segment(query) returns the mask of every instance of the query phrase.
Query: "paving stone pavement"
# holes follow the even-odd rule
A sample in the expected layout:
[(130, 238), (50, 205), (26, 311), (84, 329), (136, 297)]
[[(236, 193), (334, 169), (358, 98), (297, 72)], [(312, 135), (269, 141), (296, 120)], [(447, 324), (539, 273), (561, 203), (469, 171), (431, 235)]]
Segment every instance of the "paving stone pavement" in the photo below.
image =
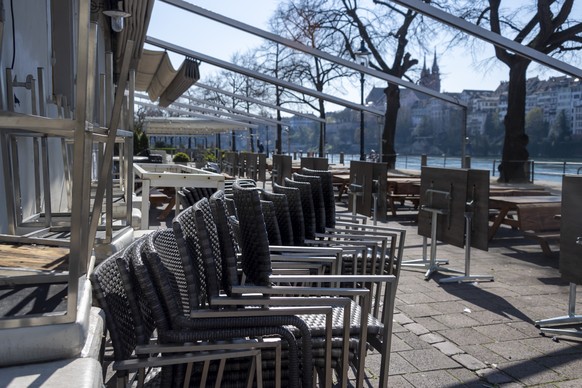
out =
[[(561, 279), (558, 267), (558, 256), (550, 258), (544, 256), (536, 241), (524, 239), (518, 231), (502, 227), (485, 252), (472, 248), (470, 257), (471, 275), (492, 275), (495, 281), (460, 283), (439, 283), (440, 279), (458, 275), (440, 271), (425, 280), (425, 269), (406, 267), (402, 269), (396, 297), (389, 385), (396, 387), (582, 387), (582, 338), (542, 336), (533, 323), (537, 320), (568, 315), (569, 284)], [(414, 212), (404, 210), (395, 218), (390, 218), (388, 224), (405, 228), (407, 232), (404, 260), (421, 259), (423, 252), (423, 238), (418, 235)], [(437, 259), (449, 259), (449, 264), (441, 267), (465, 271), (465, 251), (461, 248), (439, 243), (437, 247)], [(367, 360), (368, 374), (367, 385), (373, 388), (377, 382), (379, 354), (371, 354)], [(582, 307), (578, 301), (578, 311)]]

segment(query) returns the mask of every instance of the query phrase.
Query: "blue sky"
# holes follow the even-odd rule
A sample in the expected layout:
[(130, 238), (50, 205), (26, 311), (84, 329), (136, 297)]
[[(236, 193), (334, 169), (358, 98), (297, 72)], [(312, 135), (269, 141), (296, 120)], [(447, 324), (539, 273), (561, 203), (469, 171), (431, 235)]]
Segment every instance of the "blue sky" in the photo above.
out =
[[(262, 40), (251, 35), (206, 19), (158, 1), (155, 5), (148, 35), (160, 39), (209, 55), (228, 61), (234, 52), (244, 52), (260, 44)], [(501, 81), (508, 79), (508, 68), (497, 61), (490, 62), (485, 69), (477, 64), (494, 56), (493, 46), (484, 44), (477, 59), (469, 52), (458, 50), (443, 53), (444, 48), (436, 47), (442, 79), (442, 91), (451, 92), (459, 92), (465, 89), (495, 89)], [(254, 0), (250, 1), (232, 0), (190, 0), (190, 2), (207, 9), (255, 26), (267, 30), (267, 22), (279, 3), (275, 0)], [(206, 74), (218, 70), (209, 65), (203, 64), (201, 71), (203, 80)], [(358, 88), (354, 86), (354, 90), (349, 92), (348, 99), (359, 100)], [(530, 77), (540, 73), (540, 66), (530, 66)], [(544, 79), (557, 73), (546, 71), (538, 75)], [(427, 57), (427, 65), (432, 64), (433, 52), (428, 52)], [(370, 87), (371, 83), (381, 87), (385, 83), (379, 80), (367, 84), (366, 88)], [(174, 57), (176, 64), (181, 59)]]

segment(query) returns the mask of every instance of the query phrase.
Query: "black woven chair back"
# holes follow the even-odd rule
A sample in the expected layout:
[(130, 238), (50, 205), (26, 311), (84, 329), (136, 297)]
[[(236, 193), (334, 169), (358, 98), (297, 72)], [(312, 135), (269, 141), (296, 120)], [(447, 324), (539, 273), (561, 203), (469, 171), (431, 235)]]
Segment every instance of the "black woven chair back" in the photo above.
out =
[(274, 193), (283, 194), (286, 196), (288, 208), (289, 216), (292, 222), (293, 245), (300, 246), (305, 245), (305, 225), (303, 211), (302, 207), (300, 190), (298, 188), (282, 186), (275, 183), (273, 183), (272, 188)]
[(311, 192), (311, 197), (313, 202), (315, 219), (315, 225), (317, 233), (324, 233), (326, 225), (326, 219), (325, 206), (323, 194), (321, 184), (321, 178), (317, 176), (313, 176), (294, 173), (293, 176), (293, 180), (300, 182), (305, 182), (310, 184)]
[(314, 239), (316, 231), (316, 218), (310, 183), (295, 181), (285, 177), (284, 181), (286, 187), (291, 187), (299, 189), (301, 204), (303, 215), (305, 234), (305, 239)]
[(242, 255), (241, 262), (241, 267), (249, 282), (257, 285), (266, 286), (270, 286), (271, 264), (268, 240), (268, 236), (264, 218), (262, 213), (260, 197), (258, 189), (252, 188), (243, 188), (235, 182), (233, 185), (233, 193), (235, 204), (237, 209), (240, 232), (240, 246)]
[(192, 204), (193, 204), (203, 198), (208, 198), (217, 190), (213, 188), (197, 187), (190, 187), (186, 189), (190, 192), (190, 193), (192, 197)]
[(178, 190), (177, 193), (178, 200), (180, 205), (183, 209), (188, 207), (192, 205), (186, 196), (183, 190)]
[[(224, 260), (235, 260), (230, 264), (234, 263), (233, 268), (235, 272), (229, 272), (227, 281), (231, 284), (238, 284), (238, 282), (235, 283), (236, 275), (236, 254), (240, 252), (237, 239), (236, 239), (231, 225), (228, 219), (231, 215), (229, 212), (224, 191), (220, 190), (213, 194), (209, 200), (214, 221), (216, 225), (222, 254)], [(235, 203), (232, 199), (231, 202)]]
[(227, 221), (231, 229), (232, 229), (234, 238), (239, 249), (238, 255), (240, 256), (242, 254), (240, 248), (241, 240), (241, 236), (240, 225), (239, 221), (236, 217), (230, 216), (229, 216)]
[[(194, 205), (182, 212), (173, 219), (173, 228), (178, 248), (184, 264), (184, 269), (192, 268), (194, 272), (195, 283), (199, 299), (199, 305), (204, 306), (208, 301), (207, 295), (218, 295), (221, 283), (220, 279), (222, 275), (220, 254), (219, 254), (220, 248), (218, 240), (212, 241), (209, 246), (218, 256), (218, 260), (215, 262), (205, 263), (204, 257), (201, 253), (200, 237), (205, 239), (208, 237), (199, 235), (196, 224)], [(218, 282), (207, 283), (208, 278), (214, 279), (218, 278)], [(206, 196), (197, 202), (207, 200)]]
[(264, 219), (270, 245), (282, 245), (282, 242), (276, 214), (275, 209), (273, 202), (269, 201), (261, 200), (261, 207), (263, 214)]
[(189, 204), (188, 207), (193, 205), (196, 202), (191, 190), (192, 189), (188, 187), (184, 187), (182, 190), (187, 199)]
[(333, 181), (333, 176), (331, 171), (325, 170), (316, 170), (305, 168), (304, 167), (301, 171), (303, 175), (316, 176), (320, 177), (321, 181), (321, 186), (323, 197), (324, 204), (325, 208), (325, 213), (326, 227), (333, 228), (335, 227), (336, 215), (336, 207), (334, 190)]
[(291, 217), (289, 211), (289, 207), (286, 194), (263, 191), (261, 193), (262, 199), (273, 203), (275, 214), (277, 221), (281, 238), (281, 244), (287, 246), (294, 245), (293, 236), (293, 227)]
[(237, 181), (240, 186), (243, 187), (257, 187), (256, 181), (254, 179), (244, 178), (238, 178), (236, 179), (226, 179), (224, 183), (225, 183), (224, 191), (227, 196), (231, 196), (232, 194), (232, 188), (235, 181)]
[[(232, 240), (230, 236), (224, 236), (224, 241), (221, 241), (220, 233), (216, 224), (210, 204), (209, 200), (205, 198), (196, 203), (193, 208), (200, 249), (199, 255), (201, 255), (206, 267), (206, 283), (208, 286), (208, 294), (216, 297), (221, 289), (230, 296), (232, 284), (237, 285), (236, 259), (232, 245)], [(228, 245), (230, 241), (230, 255), (225, 255), (222, 251), (222, 245)]]
[[(198, 308), (203, 300), (198, 291), (200, 288), (195, 277), (193, 265), (189, 263), (185, 266), (183, 262), (173, 230), (169, 228), (154, 231), (148, 235), (146, 253), (149, 264), (153, 269), (152, 274), (157, 277), (160, 285), (167, 287), (160, 290), (166, 305), (171, 315), (172, 327), (175, 328), (184, 317), (188, 317), (192, 309)], [(177, 311), (173, 310), (176, 302), (179, 310)]]
[(90, 276), (94, 294), (97, 300), (99, 305), (105, 313), (106, 317), (106, 324), (110, 335), (111, 341), (114, 351), (114, 359), (117, 361), (126, 360), (131, 356), (137, 344), (137, 334), (136, 323), (120, 273), (117, 261), (119, 255), (115, 255), (108, 258), (98, 265)]
[(226, 196), (225, 199), (225, 201), (226, 207), (228, 211), (228, 215), (233, 217), (237, 217), (237, 213), (235, 203), (231, 195), (231, 197)]
[[(128, 247), (124, 251), (123, 255), (117, 259), (120, 275), (122, 279), (134, 317), (136, 321), (136, 332), (138, 344), (143, 344), (148, 343), (157, 325), (156, 318), (149, 302), (142, 289), (132, 268), (132, 261), (135, 255), (139, 256), (147, 238), (143, 237), (136, 240)], [(163, 326), (164, 322), (159, 323)]]
[[(128, 277), (129, 281), (133, 286), (138, 303), (142, 311), (142, 315), (146, 316), (143, 305), (147, 305), (147, 308), (157, 330), (162, 331), (171, 329), (171, 323), (169, 319), (170, 314), (162, 299), (161, 290), (157, 279), (153, 274), (153, 269), (150, 265), (146, 257), (147, 245), (147, 235), (140, 239), (140, 243), (134, 244), (130, 254), (126, 249), (127, 254), (123, 256), (124, 264), (124, 268), (119, 267), (122, 278)], [(173, 311), (181, 314), (180, 308), (176, 300), (173, 300), (174, 304)], [(161, 264), (156, 265), (159, 268)]]

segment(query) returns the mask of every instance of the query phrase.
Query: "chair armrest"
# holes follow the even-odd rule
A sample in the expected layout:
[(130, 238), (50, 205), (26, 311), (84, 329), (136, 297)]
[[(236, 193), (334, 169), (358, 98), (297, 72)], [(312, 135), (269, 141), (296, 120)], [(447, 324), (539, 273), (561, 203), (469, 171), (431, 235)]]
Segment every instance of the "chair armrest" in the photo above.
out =
[[(326, 367), (325, 372), (326, 376), (324, 381), (331, 381), (331, 366), (333, 322), (332, 307), (338, 307), (344, 309), (343, 333), (342, 338), (343, 343), (342, 350), (342, 364), (343, 378), (347, 378), (347, 370), (349, 363), (349, 349), (351, 305), (351, 298), (340, 298), (288, 297), (273, 297), (265, 299), (263, 296), (265, 292), (256, 292), (251, 295), (235, 297), (228, 297), (223, 295), (211, 298), (211, 304), (214, 306), (257, 306), (268, 307), (268, 309), (260, 308), (256, 309), (259, 314), (267, 311), (271, 314), (276, 315), (281, 315), (281, 312), (294, 312), (299, 315), (314, 314), (325, 314), (326, 318), (325, 331), (325, 363)], [(227, 314), (238, 314), (249, 311), (248, 309), (222, 310)], [(268, 287), (253, 288), (253, 291), (261, 290), (270, 289)], [(190, 315), (198, 317), (200, 314), (193, 310)], [(291, 294), (287, 290), (278, 294)], [(237, 286), (236, 289), (239, 290), (245, 287)], [(312, 289), (311, 296), (314, 293)]]
[[(398, 266), (402, 261), (403, 253), (406, 235), (406, 230), (402, 228), (397, 228), (385, 226), (371, 225), (364, 225), (351, 223), (341, 222), (336, 222), (336, 229), (338, 225), (339, 226), (349, 227), (351, 231), (352, 230), (361, 230), (368, 234), (373, 233), (381, 235), (390, 235), (395, 232), (399, 236), (399, 240), (397, 242), (398, 248), (398, 253), (396, 256), (394, 252), (391, 254), (398, 262)], [(391, 251), (393, 251), (397, 248), (395, 246), (391, 247)]]
[(301, 262), (317, 262), (330, 267), (330, 273), (339, 273), (341, 270), (341, 266), (343, 249), (339, 247), (311, 246), (288, 246), (270, 245), (269, 248), (271, 255), (271, 261), (284, 260), (289, 260)]
[(200, 362), (232, 358), (249, 357), (254, 357), (260, 353), (260, 349), (252, 349), (255, 347), (249, 345), (247, 350), (233, 350), (225, 353), (224, 345), (220, 344), (214, 352), (210, 351), (202, 353), (191, 353), (199, 349), (191, 349), (187, 354), (167, 356), (154, 356), (146, 358), (134, 358), (121, 361), (117, 361), (113, 363), (113, 369), (118, 370), (127, 370), (134, 371), (143, 368), (158, 367), (162, 366), (182, 364)]
[(145, 345), (140, 345), (136, 346), (135, 355), (163, 353), (176, 353), (199, 352), (217, 350), (239, 350), (251, 348), (281, 348), (281, 340), (260, 341), (253, 339), (238, 339), (228, 343), (204, 342), (198, 342), (194, 344), (161, 344), (157, 343)]
[(306, 253), (321, 255), (335, 255), (333, 256), (341, 255), (343, 251), (342, 248), (332, 247), (321, 247), (299, 246), (290, 246), (274, 245), (270, 245), (269, 248), (271, 252), (276, 252), (299, 253)]

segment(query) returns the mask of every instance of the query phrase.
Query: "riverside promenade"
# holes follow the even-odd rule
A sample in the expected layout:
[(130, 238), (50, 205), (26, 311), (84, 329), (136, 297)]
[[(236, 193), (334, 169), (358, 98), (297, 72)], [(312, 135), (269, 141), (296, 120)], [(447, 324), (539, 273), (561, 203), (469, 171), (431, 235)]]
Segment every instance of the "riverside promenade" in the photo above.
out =
[[(395, 387), (582, 387), (582, 338), (562, 337), (555, 340), (550, 336), (543, 337), (533, 323), (537, 320), (567, 315), (568, 309), (569, 284), (560, 278), (558, 256), (550, 258), (544, 256), (538, 243), (522, 236), (520, 232), (504, 226), (490, 243), (488, 251), (471, 249), (471, 275), (494, 275), (494, 282), (438, 283), (439, 279), (457, 275), (437, 272), (427, 282), (424, 278), (425, 271), (420, 269), (403, 268), (397, 291), (390, 369), (389, 385)], [(404, 260), (422, 259), (423, 238), (418, 235), (414, 212), (399, 211), (398, 217), (389, 217), (388, 225), (402, 227), (407, 230)], [(437, 247), (437, 258), (449, 260), (448, 268), (464, 271), (464, 249), (439, 243)], [(369, 383), (373, 388), (378, 369), (375, 364), (380, 356), (374, 355), (367, 359)], [(556, 194), (560, 193), (561, 185), (546, 182), (542, 184)], [(582, 305), (579, 301), (576, 307), (579, 312)], [(582, 296), (579, 287), (578, 300)]]
[[(558, 268), (558, 257), (548, 258), (544, 256), (538, 243), (523, 237), (519, 232), (503, 225), (494, 239), (490, 242), (488, 251), (471, 249), (471, 275), (494, 275), (494, 282), (484, 282), (440, 284), (438, 280), (452, 275), (437, 272), (428, 281), (424, 280), (425, 271), (420, 269), (403, 268), (397, 290), (390, 368), (389, 386), (401, 388), (414, 387), (582, 387), (582, 339), (543, 337), (534, 325), (535, 320), (567, 315), (569, 284), (562, 280)], [(405, 228), (407, 232), (404, 260), (421, 259), (423, 250), (423, 238), (417, 234), (416, 212), (411, 209), (399, 209), (396, 218), (389, 215), (387, 225)], [(448, 268), (464, 271), (465, 252), (461, 248), (438, 243), (436, 257), (449, 260)], [(377, 388), (380, 356), (372, 353), (367, 359), (367, 386)], [(554, 193), (559, 195), (561, 188), (559, 184), (544, 183)], [(171, 225), (172, 213), (165, 222), (156, 221), (163, 227)], [(345, 203), (338, 203), (338, 211), (346, 211)], [(582, 300), (582, 288), (578, 290), (578, 301)], [(582, 304), (578, 303), (577, 310), (582, 311)], [(157, 220), (152, 213), (149, 220)], [(150, 224), (152, 230), (160, 226)]]

